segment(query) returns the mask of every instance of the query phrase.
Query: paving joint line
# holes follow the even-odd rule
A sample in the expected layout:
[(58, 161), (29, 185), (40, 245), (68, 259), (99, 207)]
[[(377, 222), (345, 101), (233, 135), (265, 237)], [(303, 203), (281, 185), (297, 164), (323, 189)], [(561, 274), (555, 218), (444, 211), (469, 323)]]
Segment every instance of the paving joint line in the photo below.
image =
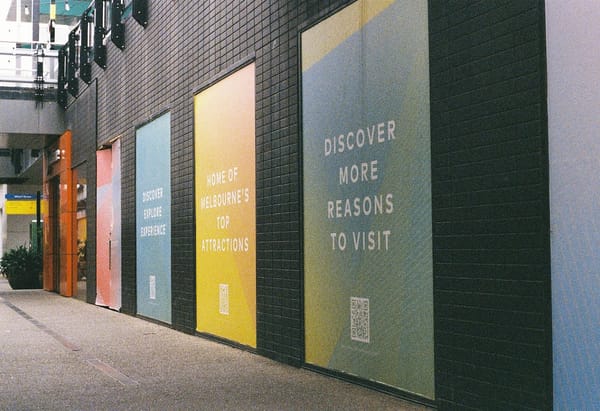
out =
[(82, 360), (99, 371), (125, 386), (135, 386), (140, 384), (138, 382), (97, 358), (83, 358), (83, 354), (80, 347), (34, 318), (24, 311), (9, 301), (0, 296), (0, 303), (4, 304), (22, 317), (53, 338), (66, 348), (74, 352), (79, 353)]

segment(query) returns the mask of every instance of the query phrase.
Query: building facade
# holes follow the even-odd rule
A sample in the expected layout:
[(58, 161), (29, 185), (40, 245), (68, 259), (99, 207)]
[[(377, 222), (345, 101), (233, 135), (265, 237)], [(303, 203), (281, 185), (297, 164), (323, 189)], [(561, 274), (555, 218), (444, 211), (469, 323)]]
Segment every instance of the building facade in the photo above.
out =
[[(86, 218), (85, 237), (78, 238), (85, 250), (86, 301), (167, 324), (184, 332), (213, 338), (289, 364), (311, 368), (444, 409), (568, 409), (598, 404), (600, 374), (591, 364), (567, 358), (597, 358), (600, 342), (593, 328), (598, 319), (598, 262), (593, 252), (600, 243), (596, 221), (598, 190), (598, 139), (592, 134), (598, 119), (578, 105), (581, 74), (564, 54), (569, 48), (557, 27), (576, 26), (600, 8), (582, 0), (573, 9), (552, 1), (467, 2), (386, 0), (235, 1), (200, 2), (104, 1), (91, 5), (62, 52), (59, 93), (72, 139), (71, 168), (86, 196), (74, 194)], [(570, 123), (582, 113), (588, 118), (585, 130), (570, 131)], [(600, 62), (595, 54), (586, 66), (591, 85)], [(581, 31), (572, 42), (592, 42), (594, 33)], [(572, 227), (590, 218), (583, 234)], [(563, 162), (563, 152), (569, 148), (573, 164)], [(569, 317), (585, 313), (575, 328)], [(577, 286), (590, 289), (579, 297)], [(46, 276), (48, 290), (56, 280)], [(578, 370), (577, 384), (569, 377)]]

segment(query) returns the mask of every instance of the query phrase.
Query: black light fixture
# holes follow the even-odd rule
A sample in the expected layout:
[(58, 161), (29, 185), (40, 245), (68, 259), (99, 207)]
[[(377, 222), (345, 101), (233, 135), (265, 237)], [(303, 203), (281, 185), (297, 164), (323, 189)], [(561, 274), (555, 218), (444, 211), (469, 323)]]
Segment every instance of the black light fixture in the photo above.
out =
[(90, 56), (91, 45), (89, 43), (90, 38), (89, 34), (90, 24), (93, 20), (86, 10), (82, 15), (80, 23), (80, 50), (79, 55), (80, 59), (79, 66), (79, 75), (81, 79), (87, 83), (91, 83), (92, 78)]
[(132, 13), (133, 17), (138, 23), (144, 27), (146, 27), (148, 23), (148, 0), (132, 0)]
[(124, 7), (122, 0), (115, 0), (112, 2), (111, 17), (111, 39), (114, 44), (121, 49), (124, 49), (125, 41), (124, 42), (125, 32), (125, 28), (122, 22), (122, 18)]
[(58, 89), (57, 100), (60, 106), (64, 109), (66, 109), (68, 100), (67, 89), (66, 90), (68, 77), (67, 74), (67, 70), (68, 64), (67, 60), (68, 56), (68, 44), (59, 49), (58, 60)]
[(76, 31), (78, 29), (74, 29), (69, 33), (68, 50), (67, 82), (67, 90), (73, 97), (77, 98), (79, 91), (79, 83), (76, 74), (78, 68), (77, 53), (77, 43), (79, 39), (79, 36)]
[(105, 34), (106, 34), (104, 16), (104, 0), (96, 0), (94, 7), (94, 19), (95, 17), (94, 26), (94, 60), (101, 68), (105, 69), (107, 65), (106, 63), (107, 56), (106, 47), (103, 42)]

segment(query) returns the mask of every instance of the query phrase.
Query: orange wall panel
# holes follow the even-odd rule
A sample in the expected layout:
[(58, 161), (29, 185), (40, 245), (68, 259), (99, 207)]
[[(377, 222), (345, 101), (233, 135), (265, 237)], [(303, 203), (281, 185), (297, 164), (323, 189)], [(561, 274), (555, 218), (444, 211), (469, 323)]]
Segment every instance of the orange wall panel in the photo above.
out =
[[(67, 130), (58, 140), (57, 144), (50, 148), (50, 151), (60, 150), (60, 159), (53, 164), (49, 165), (47, 159), (44, 160), (44, 185), (43, 190), (48, 202), (47, 211), (44, 215), (44, 236), (43, 287), (47, 290), (54, 290), (65, 296), (73, 296), (77, 279), (76, 214), (76, 187), (73, 180), (73, 172), (71, 168), (71, 132)], [(58, 258), (60, 262), (60, 277), (59, 290), (55, 290), (54, 264)], [(52, 180), (56, 176), (59, 182), (58, 193), (52, 192)], [(60, 255), (55, 255), (55, 233), (58, 229), (58, 234)], [(58, 211), (56, 207), (56, 202), (53, 196), (59, 194)], [(53, 223), (58, 220), (58, 227)]]

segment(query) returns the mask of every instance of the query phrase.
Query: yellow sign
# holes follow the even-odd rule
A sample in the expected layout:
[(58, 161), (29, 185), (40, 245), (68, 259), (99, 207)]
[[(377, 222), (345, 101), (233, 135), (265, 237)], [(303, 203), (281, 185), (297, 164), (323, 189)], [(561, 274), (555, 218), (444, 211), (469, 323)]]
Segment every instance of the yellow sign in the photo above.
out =
[(241, 69), (195, 96), (194, 103), (195, 116), (196, 224), (197, 287), (197, 331), (208, 333), (256, 348), (256, 226), (255, 167), (255, 69), (253, 64)]
[[(36, 215), (37, 211), (36, 200), (7, 200), (5, 203), (6, 215)], [(42, 215), (46, 212), (47, 206), (46, 201), (42, 199), (41, 204), (41, 209), (40, 211)]]

